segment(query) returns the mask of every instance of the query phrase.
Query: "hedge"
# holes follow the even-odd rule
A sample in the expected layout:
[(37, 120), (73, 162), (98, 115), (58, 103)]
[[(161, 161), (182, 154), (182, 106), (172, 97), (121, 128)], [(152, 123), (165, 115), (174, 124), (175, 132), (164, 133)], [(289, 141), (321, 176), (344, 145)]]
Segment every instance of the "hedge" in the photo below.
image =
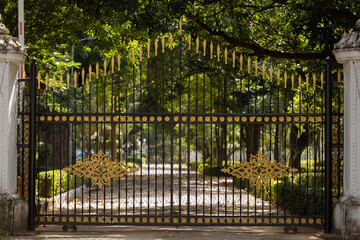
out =
[(36, 190), (38, 196), (44, 198), (48, 198), (59, 194), (75, 188), (83, 184), (83, 180), (79, 177), (75, 177), (73, 174), (69, 174), (65, 171), (55, 170), (48, 171), (44, 171), (39, 173), (36, 181)]
[(206, 162), (205, 166), (203, 163), (198, 163), (198, 172), (203, 173), (206, 175), (219, 176), (223, 176), (228, 175), (220, 171), (225, 167), (215, 165), (207, 164)]
[[(293, 214), (302, 215), (322, 215), (324, 212), (324, 173), (319, 172), (317, 173), (309, 173), (304, 172), (300, 173), (295, 173), (278, 180), (272, 180), (271, 183), (261, 189), (258, 189), (254, 187), (249, 187), (249, 180), (245, 179), (244, 180), (233, 177), (234, 185), (242, 189), (247, 188), (251, 194), (264, 198), (264, 200), (270, 201), (280, 207), (289, 211)], [(223, 173), (221, 170), (225, 166), (218, 166), (215, 164), (211, 165), (208, 161), (204, 164), (202, 162), (190, 161), (190, 168), (206, 175), (219, 176), (229, 175)], [(311, 167), (313, 164), (311, 161), (310, 163)], [(308, 163), (305, 162), (303, 165)]]
[[(293, 174), (278, 180), (279, 181), (274, 180), (268, 185), (260, 189), (253, 187), (248, 188), (250, 193), (259, 197), (263, 197), (264, 199), (273, 203), (289, 211), (293, 214), (302, 215), (322, 215), (324, 212), (324, 177), (323, 173), (309, 173), (308, 175), (305, 173), (296, 173)], [(248, 180), (243, 180), (234, 178), (234, 184), (240, 188), (245, 188), (249, 187)]]

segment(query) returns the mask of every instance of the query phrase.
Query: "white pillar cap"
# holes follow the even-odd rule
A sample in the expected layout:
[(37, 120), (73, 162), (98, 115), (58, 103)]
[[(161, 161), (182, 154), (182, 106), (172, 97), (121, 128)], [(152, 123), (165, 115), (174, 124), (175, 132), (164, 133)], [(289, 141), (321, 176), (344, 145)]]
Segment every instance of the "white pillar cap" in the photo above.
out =
[(333, 52), (335, 56), (338, 63), (342, 63), (342, 64), (348, 61), (360, 60), (360, 18), (356, 23), (354, 27), (352, 32), (350, 33), (345, 34), (339, 42), (334, 45), (334, 50)]
[(26, 50), (26, 48), (19, 43), (18, 39), (9, 35), (9, 32), (5, 26), (0, 19), (0, 55), (12, 55), (17, 54), (21, 55), (20, 59), (16, 59), (16, 57), (13, 59), (7, 59), (10, 57), (6, 56), (0, 56), (0, 61), (8, 60), (12, 61), (13, 60), (16, 62), (23, 58), (27, 55)]

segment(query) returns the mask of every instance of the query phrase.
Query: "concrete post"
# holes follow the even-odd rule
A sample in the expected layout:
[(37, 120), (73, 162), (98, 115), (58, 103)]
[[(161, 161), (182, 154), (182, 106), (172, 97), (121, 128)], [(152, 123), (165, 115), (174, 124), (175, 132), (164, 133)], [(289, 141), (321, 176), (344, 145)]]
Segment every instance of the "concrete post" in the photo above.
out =
[(341, 234), (344, 239), (356, 239), (360, 237), (360, 20), (358, 20), (352, 32), (344, 35), (342, 39), (335, 45), (333, 52), (336, 58), (337, 62), (343, 64), (344, 72), (344, 164), (343, 195), (335, 205), (334, 210), (334, 227), (336, 232)]
[(27, 230), (27, 203), (22, 196), (17, 194), (17, 119), (17, 86), (16, 82), (19, 66), (25, 63), (26, 50), (23, 46), (19, 44), (18, 40), (9, 35), (9, 32), (4, 25), (0, 21), (0, 114), (0, 173), (0, 232), (11, 234)]

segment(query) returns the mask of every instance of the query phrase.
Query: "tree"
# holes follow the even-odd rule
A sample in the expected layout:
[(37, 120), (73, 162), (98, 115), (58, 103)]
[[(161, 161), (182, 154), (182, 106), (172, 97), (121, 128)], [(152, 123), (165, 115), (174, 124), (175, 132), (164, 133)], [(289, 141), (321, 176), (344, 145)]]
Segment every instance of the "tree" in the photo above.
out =
[[(179, 19), (183, 18), (184, 30), (200, 36), (205, 39), (221, 42), (231, 48), (238, 47), (244, 52), (261, 57), (265, 56), (282, 59), (301, 61), (310, 60), (322, 60), (327, 56), (332, 54), (333, 44), (337, 42), (343, 34), (351, 29), (356, 20), (360, 18), (360, 3), (355, 0), (340, 1), (336, 0), (266, 0), (262, 1), (252, 0), (230, 1), (209, 0), (199, 1), (192, 0), (150, 1), (87, 0), (71, 1), (67, 0), (51, 1), (30, 0), (25, 3), (26, 33), (25, 38), (31, 54), (46, 62), (55, 50), (61, 54), (69, 54), (70, 45), (83, 46), (76, 40), (91, 35), (97, 37), (94, 47), (109, 55), (125, 51), (129, 40), (145, 40), (177, 29)], [(4, 22), (13, 34), (17, 32), (16, 15), (16, 4), (9, 0), (1, 0), (0, 5), (0, 12), (4, 17)], [(316, 62), (309, 67), (316, 68)]]
[[(177, 0), (165, 2), (150, 1), (78, 0), (74, 2), (69, 0), (49, 1), (30, 0), (26, 5), (26, 41), (29, 46), (29, 54), (36, 56), (39, 60), (41, 70), (53, 73), (62, 73), (75, 64), (70, 61), (70, 50), (72, 45), (83, 51), (85, 57), (81, 61), (86, 68), (88, 63), (93, 63), (91, 51), (97, 53), (96, 60), (120, 54), (130, 63), (132, 46), (138, 50), (139, 44), (144, 46), (148, 40), (170, 32), (177, 38), (179, 33), (178, 20), (182, 19), (184, 32), (221, 44), (221, 49), (227, 48), (250, 56), (255, 55), (260, 59), (283, 67), (293, 72), (299, 71), (302, 76), (321, 67), (319, 61), (331, 53), (333, 44), (347, 31), (352, 28), (360, 8), (360, 4), (353, 0), (346, 1), (304, 0), (265, 0), (260, 2), (255, 0), (227, 1), (208, 0), (202, 1)], [(204, 87), (208, 93), (219, 89), (218, 97), (211, 99), (214, 108), (204, 108), (204, 112), (208, 111), (223, 113), (228, 111), (232, 101), (243, 101), (241, 106), (256, 109), (256, 99), (260, 96), (268, 96), (273, 89), (269, 87), (265, 89), (264, 84), (252, 75), (248, 78), (254, 79), (250, 88), (232, 92), (234, 97), (225, 97), (221, 86), (225, 78), (226, 67), (222, 63), (219, 67), (219, 78), (212, 91), (206, 83), (195, 87)], [(131, 111), (163, 112), (178, 111), (180, 105), (172, 102), (186, 93), (181, 90), (195, 88), (194, 84), (190, 86), (177, 75), (171, 78), (172, 70), (166, 61), (162, 82), (175, 82), (170, 94), (164, 91), (157, 94), (144, 94), (142, 99), (135, 99), (139, 107)], [(305, 127), (293, 126), (291, 133), (291, 158), (295, 165), (298, 161), (297, 157), (310, 142), (310, 138), (316, 131)], [(226, 158), (228, 128), (223, 124), (219, 124), (214, 128), (215, 149), (201, 149), (208, 154), (215, 153), (217, 163)], [(246, 144), (248, 157), (259, 150), (261, 126), (244, 126), (241, 135)], [(3, 15), (5, 23), (14, 34), (16, 27), (16, 5), (10, 1), (2, 0), (0, 4), (0, 11)], [(198, 79), (199, 71), (208, 77), (209, 68), (200, 56), (191, 56), (188, 65), (200, 62), (203, 66), (199, 69), (191, 68), (187, 77), (193, 81)], [(131, 66), (127, 66), (127, 70), (118, 78), (130, 89)], [(206, 97), (189, 96), (189, 100), (201, 106), (208, 102)], [(91, 45), (77, 40), (89, 36), (93, 36), (97, 39)], [(301, 131), (308, 136), (309, 141), (301, 141), (295, 137)], [(116, 126), (112, 125), (110, 132), (113, 144), (111, 148), (115, 152), (114, 139)], [(288, 134), (280, 125), (276, 130), (276, 136), (282, 136)], [(153, 78), (154, 73), (150, 72), (152, 80), (149, 89), (160, 79)], [(280, 108), (282, 112), (287, 112), (290, 107), (285, 104)], [(109, 99), (105, 101), (116, 101), (120, 109), (121, 99)], [(112, 90), (109, 85), (104, 88), (105, 95)], [(205, 128), (195, 128), (194, 133), (205, 131)], [(138, 130), (134, 129), (127, 130), (126, 137), (133, 130), (134, 135)], [(236, 75), (228, 84), (236, 84)], [(284, 140), (280, 138), (280, 147)], [(248, 99), (241, 97), (248, 94)], [(277, 155), (282, 150), (276, 149)]]

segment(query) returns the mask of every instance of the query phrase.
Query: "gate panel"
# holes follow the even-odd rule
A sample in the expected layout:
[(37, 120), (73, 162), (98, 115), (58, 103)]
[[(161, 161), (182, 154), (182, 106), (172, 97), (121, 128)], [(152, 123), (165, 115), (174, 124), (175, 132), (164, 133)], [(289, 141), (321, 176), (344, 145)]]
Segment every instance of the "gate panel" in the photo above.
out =
[[(249, 57), (245, 62), (242, 54), (229, 54), (218, 47), (215, 55), (212, 46), (200, 53), (198, 42), (190, 46), (183, 43), (183, 37), (179, 36), (178, 46), (159, 49), (142, 56), (142, 49), (134, 50), (127, 56), (99, 64), (75, 72), (73, 76), (66, 74), (59, 76), (39, 75), (37, 79), (36, 110), (36, 150), (35, 163), (36, 223), (41, 224), (124, 224), (183, 225), (324, 225), (325, 202), (324, 103), (323, 74), (305, 75), (284, 71), (266, 63), (260, 63)], [(341, 188), (337, 185), (337, 195)], [(20, 117), (26, 113), (20, 111)]]

